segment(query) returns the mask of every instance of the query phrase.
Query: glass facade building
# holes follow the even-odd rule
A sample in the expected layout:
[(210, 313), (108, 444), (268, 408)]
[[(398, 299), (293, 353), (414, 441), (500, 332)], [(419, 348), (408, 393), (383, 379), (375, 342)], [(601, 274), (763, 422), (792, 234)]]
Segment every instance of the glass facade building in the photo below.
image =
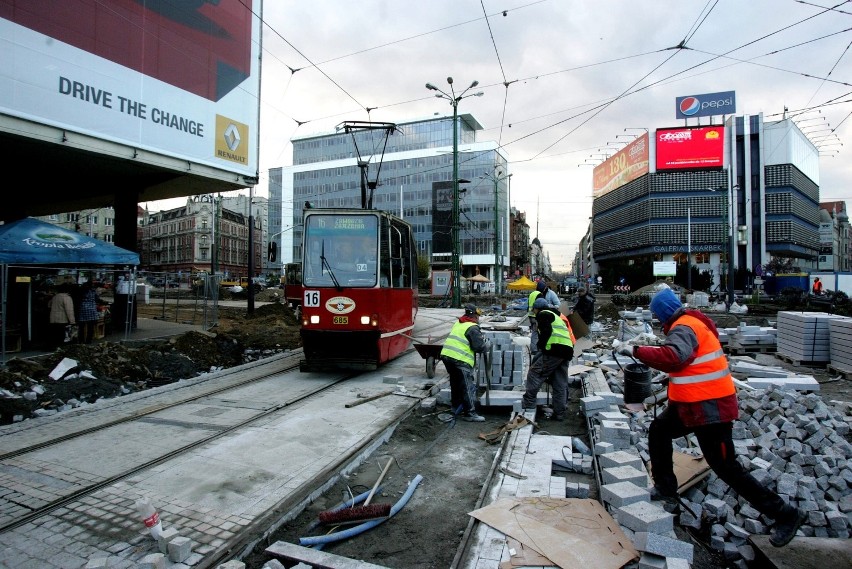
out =
[[(433, 268), (450, 268), (450, 252), (434, 243), (444, 243), (452, 227), (432, 218), (436, 208), (441, 209), (453, 180), (453, 117), (443, 116), (391, 125), (387, 128), (341, 128), (333, 133), (293, 138), (293, 166), (270, 169), (270, 211), (281, 217), (270, 221), (270, 239), (277, 241), (282, 263), (298, 261), (301, 255), (302, 215), (306, 204), (319, 208), (361, 208), (365, 201), (368, 208), (392, 212), (412, 224), (419, 257), (428, 259)], [(459, 247), (462, 276), (473, 276), (477, 271), (493, 280), (495, 263), (504, 271), (509, 267), (510, 200), (506, 160), (493, 141), (478, 142), (475, 135), (481, 126), (471, 114), (459, 114), (458, 120), (458, 175), (460, 182), (459, 207)], [(363, 123), (377, 126), (384, 123)]]

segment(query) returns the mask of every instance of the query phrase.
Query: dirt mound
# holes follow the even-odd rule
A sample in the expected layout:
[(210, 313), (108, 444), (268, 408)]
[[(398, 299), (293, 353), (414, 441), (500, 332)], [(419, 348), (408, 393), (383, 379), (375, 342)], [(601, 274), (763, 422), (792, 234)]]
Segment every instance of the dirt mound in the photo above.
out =
[[(193, 331), (168, 339), (129, 343), (102, 342), (90, 345), (68, 344), (55, 352), (38, 358), (9, 360), (0, 373), (0, 421), (6, 424), (45, 412), (63, 409), (102, 398), (114, 397), (194, 377), (213, 370), (232, 367), (301, 346), (299, 323), (290, 307), (279, 303), (258, 306), (249, 316), (245, 308), (220, 308), (216, 326), (208, 332)], [(49, 375), (65, 357), (78, 363), (60, 380), (51, 379)]]
[(217, 334), (225, 334), (245, 347), (257, 350), (287, 350), (301, 347), (300, 325), (292, 309), (288, 306), (278, 303), (271, 303), (256, 308), (252, 314), (246, 314), (246, 309), (220, 309), (219, 325), (214, 329)]

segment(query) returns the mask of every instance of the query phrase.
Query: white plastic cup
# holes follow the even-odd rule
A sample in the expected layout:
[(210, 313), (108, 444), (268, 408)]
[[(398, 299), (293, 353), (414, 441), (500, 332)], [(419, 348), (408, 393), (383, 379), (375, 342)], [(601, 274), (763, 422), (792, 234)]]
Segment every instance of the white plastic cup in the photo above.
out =
[(143, 520), (144, 524), (149, 530), (151, 534), (155, 539), (159, 539), (162, 534), (162, 525), (159, 514), (149, 501), (145, 500), (140, 500), (135, 503)]

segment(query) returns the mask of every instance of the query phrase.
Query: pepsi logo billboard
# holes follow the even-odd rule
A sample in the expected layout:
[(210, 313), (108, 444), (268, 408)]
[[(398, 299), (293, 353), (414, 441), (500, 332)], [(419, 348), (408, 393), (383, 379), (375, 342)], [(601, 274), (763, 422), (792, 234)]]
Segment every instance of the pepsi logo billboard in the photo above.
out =
[(727, 92), (721, 92), (680, 97), (676, 97), (676, 119), (682, 119), (717, 115), (734, 114), (736, 111), (735, 91), (729, 91)]
[(724, 166), (724, 125), (688, 128), (660, 129), (656, 131), (656, 170), (710, 168), (718, 168)]

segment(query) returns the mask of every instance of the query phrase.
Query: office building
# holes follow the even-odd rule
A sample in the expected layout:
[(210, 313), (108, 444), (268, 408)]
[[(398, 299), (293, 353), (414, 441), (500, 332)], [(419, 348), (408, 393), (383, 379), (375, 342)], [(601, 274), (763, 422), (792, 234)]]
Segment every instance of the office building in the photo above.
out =
[[(269, 173), (270, 220), (267, 233), (281, 254), (278, 260), (281, 264), (299, 260), (301, 255), (302, 215), (305, 204), (320, 208), (360, 208), (364, 205), (397, 214), (413, 225), (419, 257), (426, 258), (434, 269), (450, 270), (452, 251), (453, 116), (442, 116), (396, 124), (386, 131), (376, 128), (343, 127), (332, 133), (297, 137), (293, 139), (293, 166), (271, 169)], [(458, 122), (459, 234), (460, 273), (467, 278), (479, 272), (494, 281), (495, 272), (501, 276), (512, 273), (509, 233), (511, 227), (510, 192), (507, 160), (493, 141), (477, 141), (476, 134), (482, 127), (471, 114), (458, 114)]]
[(727, 291), (729, 272), (737, 291), (750, 289), (756, 276), (760, 277), (774, 259), (792, 259), (803, 271), (816, 267), (820, 249), (819, 150), (790, 119), (764, 123), (763, 115), (728, 116), (723, 124), (659, 129), (643, 134), (595, 168), (593, 209), (589, 229), (577, 257), (575, 269), (582, 276), (601, 276), (605, 287), (633, 274), (637, 286), (650, 281), (654, 261), (673, 262), (683, 271), (690, 265), (709, 277), (711, 289)]

